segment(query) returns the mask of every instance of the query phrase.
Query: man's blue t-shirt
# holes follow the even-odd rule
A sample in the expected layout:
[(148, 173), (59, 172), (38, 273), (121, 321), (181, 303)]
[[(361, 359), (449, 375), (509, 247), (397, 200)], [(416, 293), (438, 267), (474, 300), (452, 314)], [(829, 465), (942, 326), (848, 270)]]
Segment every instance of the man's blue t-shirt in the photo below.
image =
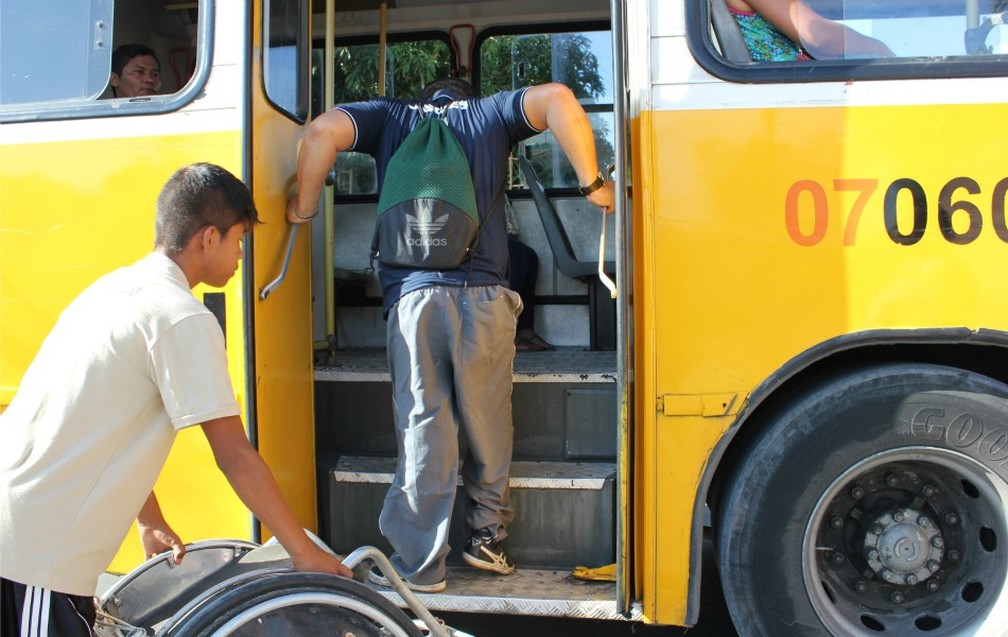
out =
[(429, 102), (382, 98), (337, 107), (349, 115), (355, 126), (355, 140), (350, 150), (370, 154), (376, 161), (378, 186), (380, 191), (389, 159), (419, 120), (421, 109), (442, 111), (446, 122), (468, 157), (480, 218), (482, 223), (473, 257), (456, 269), (440, 271), (403, 268), (382, 264), (378, 270), (383, 292), (383, 305), (385, 314), (402, 295), (419, 289), (439, 285), (457, 286), (508, 285), (508, 255), (504, 193), (507, 177), (509, 153), (515, 144), (538, 133), (525, 118), (522, 103), (526, 88), (481, 98), (458, 100), (447, 91), (438, 91)]

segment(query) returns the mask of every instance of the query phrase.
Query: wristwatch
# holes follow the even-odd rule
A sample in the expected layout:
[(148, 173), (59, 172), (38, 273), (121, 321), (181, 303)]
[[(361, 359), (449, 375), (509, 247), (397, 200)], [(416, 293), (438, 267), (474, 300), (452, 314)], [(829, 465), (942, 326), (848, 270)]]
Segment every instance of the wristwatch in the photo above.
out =
[(594, 181), (587, 185), (583, 186), (578, 185), (578, 190), (583, 196), (587, 196), (601, 188), (606, 184), (606, 179), (602, 173), (598, 172)]

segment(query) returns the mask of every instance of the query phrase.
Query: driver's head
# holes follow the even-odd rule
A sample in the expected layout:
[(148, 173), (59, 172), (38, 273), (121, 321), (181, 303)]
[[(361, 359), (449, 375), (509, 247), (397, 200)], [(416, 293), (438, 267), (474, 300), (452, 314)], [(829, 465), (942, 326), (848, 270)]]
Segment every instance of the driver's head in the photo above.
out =
[(123, 98), (155, 95), (161, 88), (160, 70), (160, 64), (153, 50), (143, 45), (135, 44), (127, 44), (119, 47), (113, 52), (110, 84), (116, 97)]

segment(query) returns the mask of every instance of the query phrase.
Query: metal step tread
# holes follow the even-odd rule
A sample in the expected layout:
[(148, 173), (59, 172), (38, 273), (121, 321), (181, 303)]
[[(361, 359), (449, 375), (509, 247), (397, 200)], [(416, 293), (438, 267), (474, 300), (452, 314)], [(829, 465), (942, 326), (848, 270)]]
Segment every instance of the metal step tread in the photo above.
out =
[[(545, 462), (515, 461), (511, 463), (510, 482), (511, 489), (565, 489), (600, 490), (604, 488), (607, 480), (612, 478), (616, 471), (615, 463), (561, 462)], [(391, 484), (395, 468), (396, 458), (360, 456), (341, 456), (332, 472), (335, 482), (348, 483)]]
[[(417, 593), (418, 598), (432, 612), (475, 612), (493, 614), (557, 616), (591, 619), (624, 619), (638, 621), (643, 619), (640, 607), (636, 605), (627, 616), (617, 608), (617, 588), (614, 582), (587, 581), (573, 577), (570, 571), (558, 570), (517, 569), (510, 575), (502, 576), (484, 572), (467, 566), (448, 566), (446, 579), (447, 587), (440, 593)], [(400, 606), (405, 606), (400, 596), (390, 589), (377, 586), (367, 580), (365, 584)]]
[[(514, 364), (514, 383), (616, 383), (617, 353), (613, 351), (592, 351), (577, 347), (560, 347), (554, 352), (517, 352)], [(335, 364), (315, 365), (314, 380), (324, 382), (389, 382), (389, 376), (385, 348), (349, 348), (335, 352)]]

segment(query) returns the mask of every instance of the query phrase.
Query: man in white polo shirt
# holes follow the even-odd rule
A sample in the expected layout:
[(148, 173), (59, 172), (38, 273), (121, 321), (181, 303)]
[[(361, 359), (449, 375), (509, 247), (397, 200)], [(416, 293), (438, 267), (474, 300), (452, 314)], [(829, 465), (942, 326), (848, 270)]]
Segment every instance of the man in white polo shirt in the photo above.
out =
[(314, 544), (282, 496), (268, 468), (246, 438), (228, 371), (222, 331), (215, 317), (190, 292), (197, 283), (223, 287), (235, 273), (242, 254), (242, 240), (259, 218), (249, 190), (227, 170), (210, 164), (197, 164), (177, 170), (164, 187), (157, 201), (154, 251), (139, 262), (99, 278), (65, 309), (26, 372), (16, 395), (0, 419), (0, 569), (2, 584), (0, 616), (3, 635), (92, 635), (95, 612), (92, 601), (98, 577), (107, 567), (136, 518), (146, 555), (172, 550), (177, 562), (185, 552), (184, 544), (165, 521), (152, 490), (178, 430), (201, 424), (217, 463), (243, 502), (276, 536), (291, 556), (296, 569), (352, 575), (337, 559)]

